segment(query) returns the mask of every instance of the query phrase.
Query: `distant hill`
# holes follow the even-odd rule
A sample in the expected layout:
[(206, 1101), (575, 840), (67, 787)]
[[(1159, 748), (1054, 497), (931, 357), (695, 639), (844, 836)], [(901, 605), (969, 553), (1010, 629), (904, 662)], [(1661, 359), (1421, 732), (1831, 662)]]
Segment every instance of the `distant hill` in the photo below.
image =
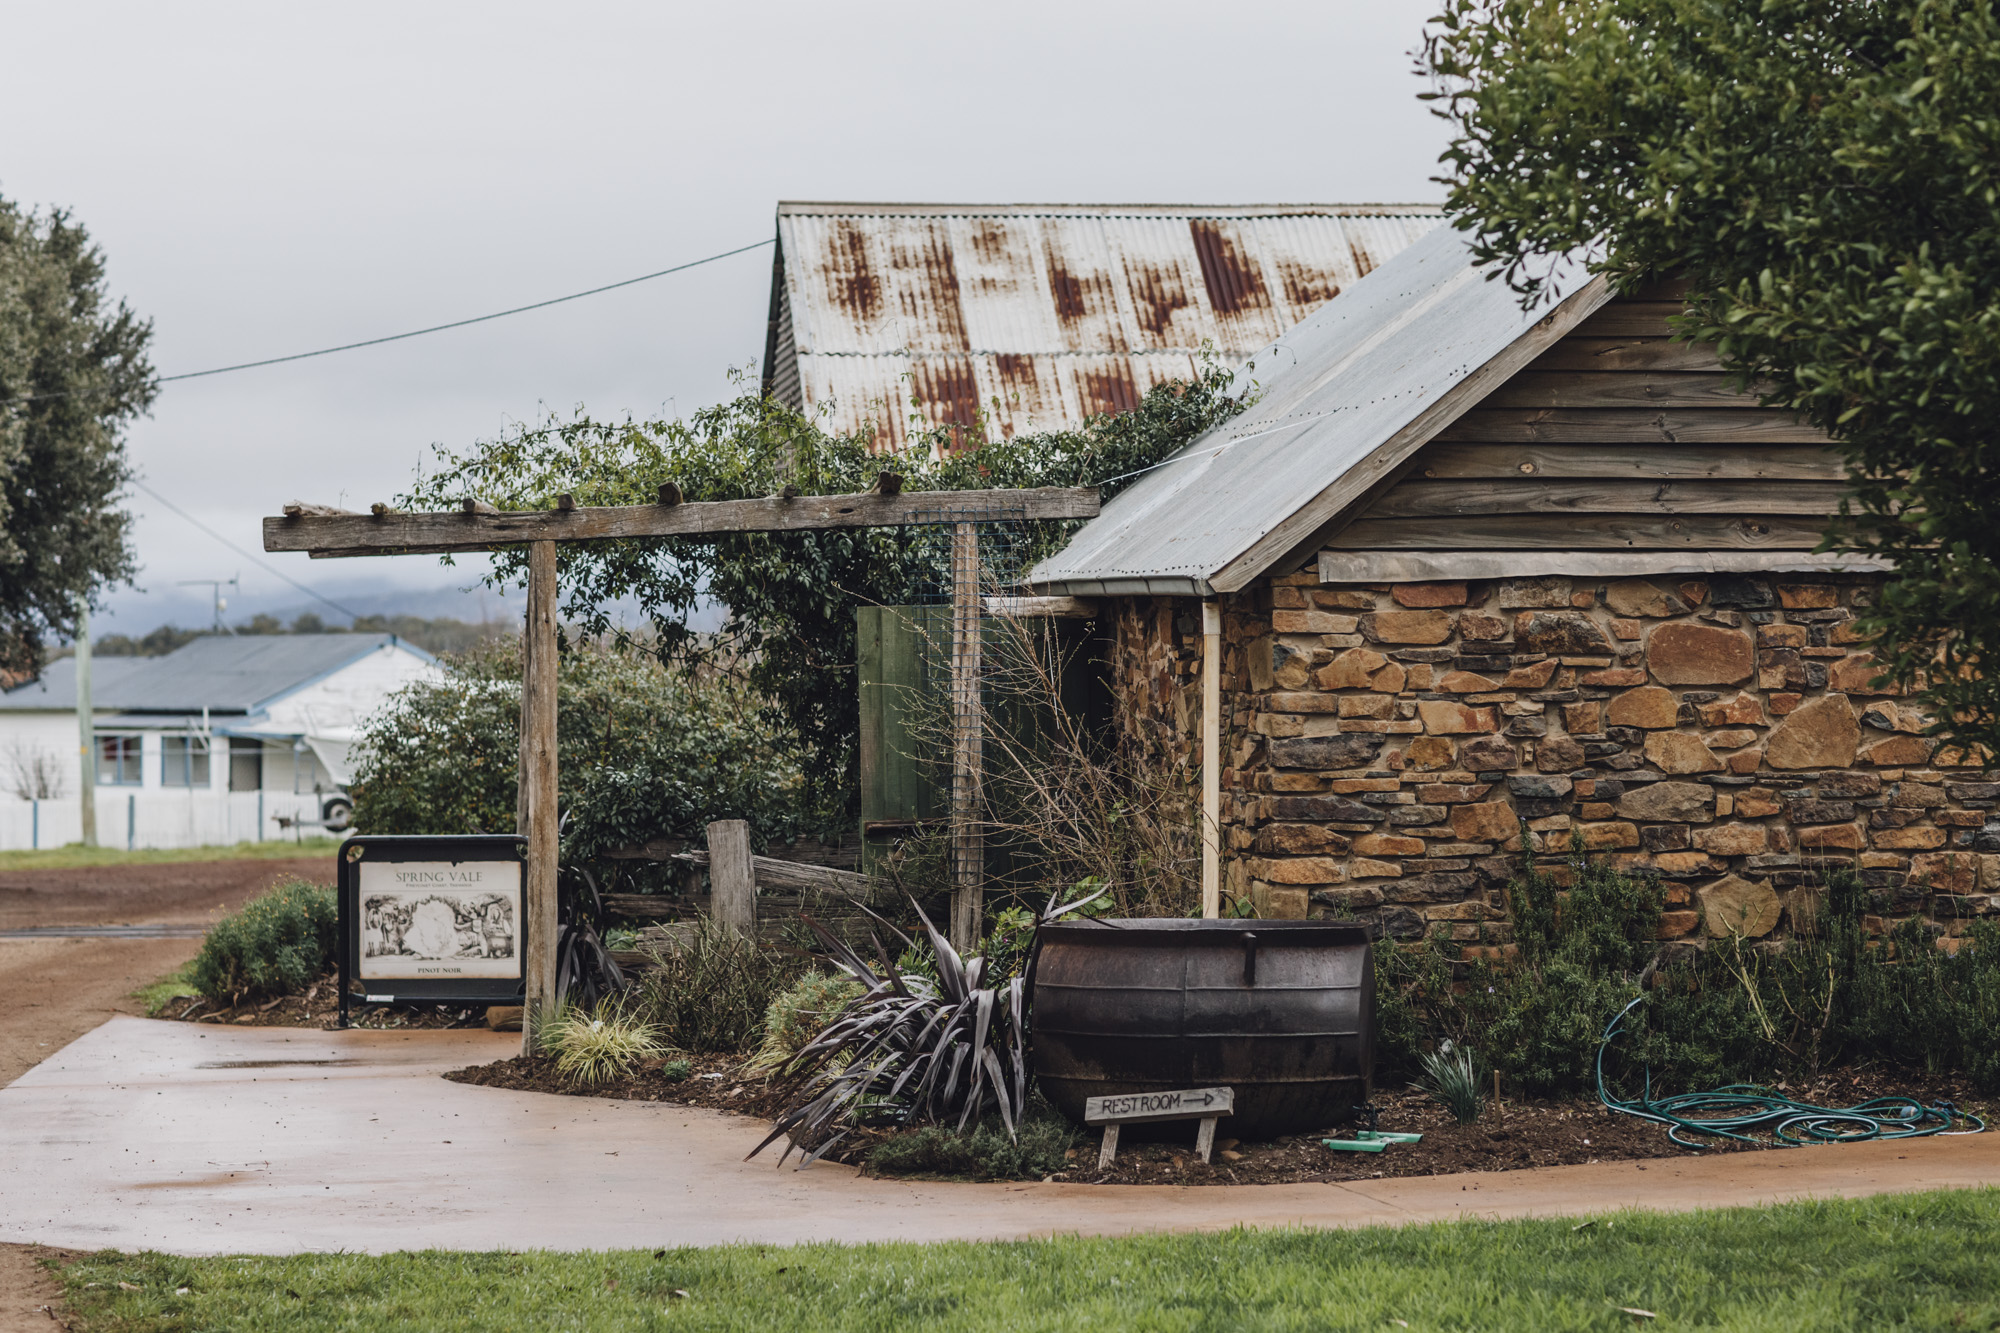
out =
[[(350, 626), (324, 624), (318, 615), (308, 612), (296, 616), (288, 626), (269, 614), (259, 614), (232, 628), (237, 635), (312, 634), (349, 632), (364, 633), (390, 633), (432, 653), (461, 652), (487, 640), (518, 634), (518, 626), (512, 621), (468, 622), (446, 617), (428, 618), (410, 615), (374, 615), (358, 617)], [(141, 637), (113, 633), (92, 639), (93, 654), (110, 657), (160, 657), (200, 637), (218, 632), (212, 629), (184, 629), (164, 624)]]

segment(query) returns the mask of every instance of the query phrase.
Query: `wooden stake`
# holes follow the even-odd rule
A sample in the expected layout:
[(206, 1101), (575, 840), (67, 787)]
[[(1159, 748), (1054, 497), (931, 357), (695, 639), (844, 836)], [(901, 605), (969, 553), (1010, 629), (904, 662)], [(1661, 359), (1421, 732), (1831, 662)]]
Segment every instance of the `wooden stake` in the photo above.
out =
[(977, 946), (983, 920), (983, 835), (978, 824), (983, 747), (983, 720), (981, 704), (981, 595), (977, 525), (964, 521), (954, 525), (952, 549), (953, 623), (951, 669), (953, 753), (952, 818), (954, 873), (951, 936), (954, 946), (963, 951)]
[(1203, 635), (1201, 729), (1201, 909), (1203, 918), (1213, 919), (1219, 917), (1220, 894), (1219, 840), (1221, 741), (1221, 620), (1219, 604), (1213, 599), (1202, 602)]
[(554, 542), (545, 540), (530, 544), (527, 617), (525, 626), (519, 790), (517, 826), (527, 837), (525, 924), (528, 952), (525, 961), (526, 996), (523, 1029), (523, 1054), (534, 1054), (537, 1031), (555, 1003), (558, 921), (557, 898), (557, 739), (556, 551)]
[(755, 877), (747, 820), (712, 821), (707, 827), (709, 874), (711, 893), (711, 916), (716, 925), (733, 930), (746, 937), (754, 937), (756, 926)]

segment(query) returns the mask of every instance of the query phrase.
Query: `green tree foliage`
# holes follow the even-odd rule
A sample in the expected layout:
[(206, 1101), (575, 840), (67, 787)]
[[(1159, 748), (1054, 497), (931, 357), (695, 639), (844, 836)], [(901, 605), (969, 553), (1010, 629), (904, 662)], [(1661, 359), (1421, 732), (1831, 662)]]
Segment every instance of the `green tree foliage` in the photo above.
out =
[[(548, 508), (565, 491), (583, 505), (653, 503), (660, 485), (671, 481), (693, 502), (767, 496), (790, 484), (806, 494), (865, 491), (885, 469), (905, 476), (905, 491), (1098, 485), (1108, 497), (1135, 471), (1158, 461), (1237, 409), (1223, 393), (1230, 375), (1212, 365), (1193, 382), (1157, 386), (1133, 412), (1095, 418), (1078, 431), (1018, 435), (954, 452), (949, 430), (913, 433), (908, 454), (892, 457), (871, 453), (865, 436), (830, 436), (814, 419), (752, 394), (675, 421), (605, 423), (584, 417), (527, 428), (459, 454), (440, 450), (441, 470), (425, 476), (398, 502), (410, 508), (443, 509), (473, 497), (506, 509)], [(621, 599), (634, 599), (653, 622), (655, 651), (685, 671), (724, 661), (744, 664), (749, 682), (807, 747), (806, 775), (817, 797), (852, 798), (857, 754), (856, 606), (907, 604), (922, 591), (936, 564), (937, 535), (919, 529), (852, 529), (836, 531), (600, 542), (559, 546), (563, 619), (591, 635), (612, 632), (605, 608)], [(730, 618), (719, 637), (687, 629), (686, 617), (706, 596), (727, 606)], [(494, 583), (525, 581), (524, 550), (494, 556)], [(1049, 523), (1032, 537), (1038, 549), (1049, 549), (1072, 528)]]
[[(686, 679), (642, 654), (575, 643), (560, 664), (558, 686), (559, 805), (564, 815), (563, 859), (578, 862), (657, 837), (699, 839), (711, 819), (745, 818), (758, 845), (796, 830), (807, 817), (795, 740), (771, 726), (740, 685), (723, 678)], [(444, 678), (405, 685), (375, 714), (359, 746), (354, 795), (357, 827), (374, 834), (457, 834), (515, 829), (521, 669), (518, 640), (491, 644), (455, 659)]]
[(106, 290), (104, 257), (66, 213), (30, 214), (0, 198), (0, 673), (38, 671), (46, 637), (73, 637), (81, 607), (106, 585), (131, 578), (130, 519), (115, 503), (129, 476), (122, 440), (123, 425), (149, 407), (157, 388), (146, 354), (152, 328), (120, 302), (114, 308)]
[(1683, 272), (1693, 284), (1682, 335), (1716, 344), (1726, 367), (1835, 436), (1856, 482), (1852, 515), (1834, 533), (1841, 548), (1893, 557), (1899, 572), (1866, 627), (1880, 631), (1884, 658), (1905, 681), (1929, 672), (1930, 700), (1967, 738), (2000, 743), (2000, 558), (2000, 298), (2000, 29), (1990, 0), (1608, 0), (1446, 0), (1424, 52), (1454, 138), (1444, 158), (1452, 212), (1528, 297), (1539, 295), (1549, 255), (1586, 246), (1621, 280)]

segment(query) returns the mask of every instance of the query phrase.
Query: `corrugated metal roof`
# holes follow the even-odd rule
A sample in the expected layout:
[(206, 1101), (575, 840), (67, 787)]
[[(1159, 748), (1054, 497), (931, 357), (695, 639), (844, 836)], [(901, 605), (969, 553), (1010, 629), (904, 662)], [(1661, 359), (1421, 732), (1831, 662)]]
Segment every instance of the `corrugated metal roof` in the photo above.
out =
[(837, 432), (874, 428), (881, 448), (900, 449), (912, 413), (925, 424), (970, 423), (984, 410), (995, 433), (1075, 427), (1092, 413), (1128, 409), (1158, 381), (1189, 377), (1205, 344), (1226, 364), (1235, 366), (1442, 222), (1442, 211), (1431, 205), (930, 205), (780, 203), (764, 389), (805, 409), (825, 411)]
[(1255, 356), (1238, 375), (1238, 387), (1259, 390), (1255, 404), (1110, 500), (1067, 546), (1031, 571), (1030, 582), (1073, 593), (1168, 592), (1205, 594), (1239, 588), (1308, 542), (1362, 493), (1540, 348), (1609, 299), (1605, 283), (1586, 280), (1580, 265), (1566, 265), (1556, 287), (1567, 295), (1555, 308), (1524, 312), (1514, 291), (1473, 267), (1464, 234), (1443, 227), (1422, 238)]
[[(289, 634), (202, 637), (161, 658), (93, 658), (92, 707), (134, 713), (199, 714), (205, 707), (212, 713), (248, 713), (275, 697), (392, 644), (429, 659), (429, 655), (390, 634)], [(74, 710), (76, 699), (74, 658), (66, 658), (48, 665), (39, 679), (0, 695), (0, 710)]]

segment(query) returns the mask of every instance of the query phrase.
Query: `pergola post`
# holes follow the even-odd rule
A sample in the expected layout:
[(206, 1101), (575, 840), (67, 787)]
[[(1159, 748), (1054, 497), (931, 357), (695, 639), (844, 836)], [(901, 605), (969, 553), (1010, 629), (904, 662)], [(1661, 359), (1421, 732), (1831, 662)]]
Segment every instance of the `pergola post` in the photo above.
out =
[(968, 521), (954, 524), (951, 555), (952, 603), (951, 682), (953, 765), (951, 800), (953, 888), (950, 933), (954, 946), (962, 952), (977, 947), (983, 922), (984, 841), (980, 821), (981, 776), (983, 771), (982, 642), (981, 574), (977, 525)]
[(524, 917), (530, 946), (524, 961), (526, 990), (523, 1035), (523, 1054), (534, 1054), (538, 1030), (547, 1019), (556, 997), (556, 947), (559, 928), (557, 878), (557, 728), (556, 549), (551, 539), (529, 544), (528, 604), (525, 628), (519, 772), (518, 830), (527, 837)]

